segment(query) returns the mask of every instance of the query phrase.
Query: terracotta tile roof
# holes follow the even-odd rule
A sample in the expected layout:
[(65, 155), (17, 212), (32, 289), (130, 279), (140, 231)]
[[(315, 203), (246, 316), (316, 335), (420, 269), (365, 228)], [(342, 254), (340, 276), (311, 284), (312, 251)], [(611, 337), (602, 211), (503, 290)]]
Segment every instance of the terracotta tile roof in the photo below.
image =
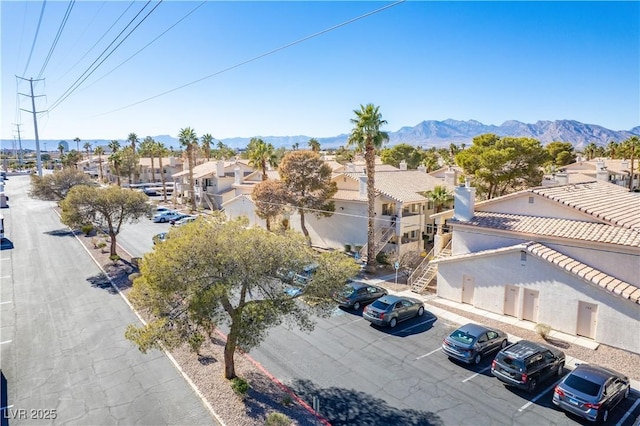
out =
[(581, 240), (636, 247), (640, 247), (640, 232), (620, 226), (615, 226), (604, 223), (600, 223), (566, 219), (542, 217), (490, 212), (476, 211), (474, 216), (469, 222), (463, 222), (453, 219), (449, 222), (453, 224), (457, 223), (472, 226), (502, 230), (524, 234)]
[[(447, 187), (449, 191), (453, 194), (454, 186), (444, 183), (440, 180), (424, 172), (413, 170), (396, 170), (392, 171), (376, 171), (375, 176), (375, 190), (399, 202), (424, 202), (428, 199), (420, 193), (430, 190), (439, 185)], [(355, 180), (359, 180), (360, 173), (345, 173), (343, 174)]]
[(573, 184), (551, 187), (533, 188), (531, 192), (584, 212), (611, 224), (640, 231), (640, 193), (629, 192), (625, 187), (602, 182), (590, 182), (592, 183)]

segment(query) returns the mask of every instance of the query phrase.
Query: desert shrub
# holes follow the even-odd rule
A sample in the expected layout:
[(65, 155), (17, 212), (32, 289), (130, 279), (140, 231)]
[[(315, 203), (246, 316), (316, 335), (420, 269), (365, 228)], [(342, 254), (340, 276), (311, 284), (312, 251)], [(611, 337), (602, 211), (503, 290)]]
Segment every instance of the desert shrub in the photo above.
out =
[(551, 328), (549, 325), (541, 323), (537, 323), (535, 327), (535, 331), (544, 339), (546, 340), (551, 330)]
[(293, 401), (290, 395), (286, 394), (282, 397), (281, 404), (287, 407), (291, 405), (293, 402)]
[(270, 412), (266, 419), (265, 426), (288, 426), (292, 424), (292, 420), (289, 417), (282, 413), (276, 412)]
[(114, 255), (112, 255), (109, 257), (110, 259), (113, 263), (117, 263), (120, 259), (120, 256), (116, 254)]
[(92, 224), (86, 224), (81, 227), (81, 231), (87, 236), (93, 231), (94, 227)]
[(389, 262), (389, 258), (388, 254), (384, 252), (380, 252), (376, 257), (376, 262), (381, 265), (385, 265), (386, 266), (390, 264)]
[(233, 391), (239, 396), (243, 398), (245, 397), (249, 390), (249, 386), (248, 382), (244, 379), (239, 377), (236, 377), (231, 380), (232, 381), (231, 386)]

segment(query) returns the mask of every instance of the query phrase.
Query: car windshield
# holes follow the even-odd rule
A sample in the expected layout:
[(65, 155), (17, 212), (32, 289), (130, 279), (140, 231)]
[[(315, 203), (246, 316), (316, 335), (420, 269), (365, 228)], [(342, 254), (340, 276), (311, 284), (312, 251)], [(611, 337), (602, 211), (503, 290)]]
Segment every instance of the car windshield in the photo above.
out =
[(343, 289), (338, 292), (339, 295), (345, 297), (346, 297), (350, 296), (353, 292), (354, 290), (352, 286), (346, 285)]
[(372, 307), (383, 311), (386, 311), (389, 306), (389, 304), (384, 302), (380, 300), (377, 300), (373, 302)]
[(451, 339), (461, 343), (470, 345), (471, 344), (475, 341), (475, 337), (468, 333), (464, 332), (460, 330), (457, 330), (451, 334), (450, 337)]
[(600, 385), (588, 380), (573, 374), (570, 374), (566, 379), (564, 383), (568, 386), (582, 393), (592, 396), (597, 396), (600, 391)]
[(521, 360), (510, 357), (503, 354), (498, 354), (497, 359), (498, 357), (498, 361), (518, 370), (518, 371), (523, 372), (524, 370), (524, 362)]

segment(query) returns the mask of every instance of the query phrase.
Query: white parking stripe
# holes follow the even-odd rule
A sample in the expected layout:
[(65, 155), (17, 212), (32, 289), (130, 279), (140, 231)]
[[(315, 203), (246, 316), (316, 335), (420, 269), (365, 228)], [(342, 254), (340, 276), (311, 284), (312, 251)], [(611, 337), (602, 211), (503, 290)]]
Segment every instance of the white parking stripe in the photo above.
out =
[(415, 359), (418, 360), (431, 355), (432, 354), (437, 352), (441, 350), (441, 347), (438, 348), (426, 354), (420, 356)]
[[(398, 334), (411, 329), (428, 323), (433, 322), (437, 319), (435, 318), (431, 318), (427, 320), (417, 324), (402, 329), (397, 331)], [(396, 334), (396, 333), (392, 333), (392, 334)]]
[(6, 301), (4, 302), (0, 302), (0, 305), (12, 303), (11, 301)]
[(11, 277), (11, 275), (6, 275), (8, 276), (1, 276), (0, 279), (12, 278)]
[(466, 379), (461, 382), (464, 383), (485, 372), (486, 371), (491, 369), (491, 366), (489, 366), (485, 368), (474, 374)]
[(10, 260), (10, 258), (0, 258), (0, 261), (5, 261)]
[(616, 425), (617, 426), (621, 426), (625, 421), (633, 412), (635, 409), (640, 403), (640, 399), (637, 399), (630, 409), (629, 409), (621, 419)]
[(9, 343), (13, 341), (11, 340), (6, 340), (8, 341), (4, 341), (0, 342), (0, 345), (3, 344)]
[(523, 411), (531, 405), (552, 389), (562, 380), (562, 378), (556, 381), (556, 382), (539, 394), (524, 405), (518, 410), (518, 412), (522, 412)]

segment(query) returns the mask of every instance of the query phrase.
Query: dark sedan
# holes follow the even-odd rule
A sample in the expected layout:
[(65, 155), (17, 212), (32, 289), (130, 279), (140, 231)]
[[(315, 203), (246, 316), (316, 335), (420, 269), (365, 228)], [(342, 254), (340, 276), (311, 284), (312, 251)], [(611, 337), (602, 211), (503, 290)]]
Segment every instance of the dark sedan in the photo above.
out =
[(479, 364), (485, 355), (506, 347), (508, 343), (507, 335), (503, 331), (487, 327), (477, 324), (469, 323), (457, 329), (444, 339), (442, 345), (442, 350), (448, 357), (453, 358), (466, 363), (472, 363)]
[(363, 311), (363, 318), (378, 326), (388, 326), (392, 328), (396, 326), (398, 322), (418, 316), (424, 315), (424, 305), (422, 301), (413, 298), (390, 295), (386, 295), (376, 300), (371, 304), (365, 307)]
[(554, 388), (553, 403), (564, 410), (580, 416), (590, 421), (595, 421), (604, 423), (608, 421), (610, 411), (621, 401), (629, 396), (630, 390), (630, 381), (627, 377), (615, 371), (595, 365), (580, 364)]
[(334, 294), (334, 300), (336, 300), (341, 307), (359, 310), (361, 306), (372, 302), (377, 299), (388, 294), (387, 290), (377, 286), (355, 281), (348, 282), (343, 289)]

